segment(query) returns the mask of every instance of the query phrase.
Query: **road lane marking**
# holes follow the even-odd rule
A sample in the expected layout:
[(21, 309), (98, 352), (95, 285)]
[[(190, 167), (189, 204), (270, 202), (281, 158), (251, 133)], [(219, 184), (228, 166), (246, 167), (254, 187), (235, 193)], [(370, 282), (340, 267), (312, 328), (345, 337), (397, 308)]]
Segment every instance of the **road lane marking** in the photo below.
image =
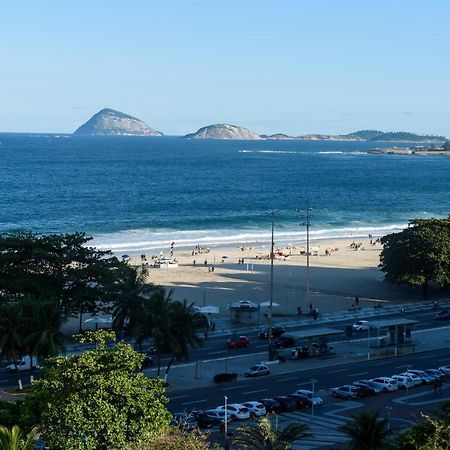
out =
[(416, 356), (415, 360), (416, 359), (428, 359), (431, 357), (428, 355), (424, 355), (422, 356)]
[(182, 403), (183, 406), (187, 405), (194, 404), (202, 403), (208, 401), (205, 399), (203, 400), (194, 401), (190, 402)]
[(257, 345), (256, 348), (266, 348), (269, 346), (266, 344), (264, 345)]
[(224, 392), (229, 390), (244, 389), (249, 387), (247, 386), (234, 386), (236, 387), (231, 387), (223, 388), (222, 391)]
[(358, 376), (368, 374), (368, 371), (364, 371), (366, 372), (362, 372), (351, 374), (348, 375), (350, 376)]
[(449, 358), (446, 358), (442, 359), (438, 359), (437, 362), (449, 362), (450, 360)]
[(186, 398), (190, 396), (188, 395), (180, 395), (182, 396), (169, 397), (169, 400), (173, 400), (177, 399)]
[(280, 379), (277, 381), (282, 382), (296, 380), (299, 378), (297, 377), (291, 377), (289, 378)]
[(331, 373), (336, 373), (343, 372), (349, 370), (346, 368), (342, 369), (340, 369), (332, 371), (328, 371), (329, 375)]
[(225, 352), (224, 350), (220, 350), (222, 351), (210, 352), (206, 354), (209, 355), (214, 355), (226, 353)]
[(265, 389), (261, 389), (263, 390), (259, 390), (244, 392), (243, 394), (245, 395), (259, 393), (263, 392), (267, 392), (269, 390)]

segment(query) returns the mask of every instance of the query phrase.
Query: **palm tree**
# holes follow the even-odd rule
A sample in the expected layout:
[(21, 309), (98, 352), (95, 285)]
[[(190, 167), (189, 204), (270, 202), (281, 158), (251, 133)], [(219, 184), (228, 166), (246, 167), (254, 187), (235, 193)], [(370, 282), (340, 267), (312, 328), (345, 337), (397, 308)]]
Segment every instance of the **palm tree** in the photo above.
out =
[(34, 450), (36, 441), (39, 438), (39, 434), (36, 428), (33, 428), (30, 433), (26, 435), (22, 432), (19, 426), (15, 425), (10, 429), (4, 426), (0, 426), (0, 450)]
[(19, 303), (5, 303), (0, 306), (0, 340), (1, 356), (5, 357), (16, 365), (16, 371), (19, 387), (22, 388), (20, 373), (17, 368), (17, 362), (24, 354), (23, 332), (22, 319), (22, 311)]
[(380, 450), (386, 448), (389, 435), (390, 437), (391, 431), (388, 426), (388, 420), (379, 418), (379, 412), (367, 410), (353, 417), (353, 421), (343, 425), (338, 429), (351, 438), (350, 449), (353, 450)]
[(164, 381), (167, 381), (167, 377), (171, 366), (175, 358), (178, 360), (187, 360), (189, 353), (189, 347), (198, 348), (203, 345), (203, 340), (198, 336), (198, 332), (203, 329), (204, 323), (201, 315), (194, 307), (194, 303), (188, 304), (185, 299), (183, 302), (177, 302), (171, 303), (169, 310), (169, 333), (172, 338), (171, 341), (172, 345), (171, 350), (172, 356), (167, 367)]
[(156, 288), (152, 285), (145, 283), (148, 273), (145, 268), (131, 268), (127, 266), (124, 268), (124, 272), (121, 278), (121, 286), (120, 291), (116, 296), (114, 303), (113, 316), (113, 329), (119, 332), (124, 332), (126, 336), (135, 338), (140, 346), (142, 342), (142, 334), (147, 334), (145, 325), (150, 294)]
[(60, 331), (62, 319), (62, 312), (58, 300), (45, 300), (37, 299), (34, 301), (27, 302), (23, 304), (23, 313), (26, 330), (26, 337), (24, 337), (24, 347), (29, 355), (32, 362), (32, 355), (41, 358), (46, 358), (57, 355), (59, 348), (63, 348), (63, 344), (65, 337)]
[(273, 426), (272, 422), (268, 416), (257, 420), (255, 424), (247, 424), (240, 427), (235, 431), (233, 438), (233, 443), (244, 449), (255, 450), (289, 450), (293, 448), (293, 442), (297, 440), (313, 437), (313, 435), (306, 424), (295, 422), (288, 424), (282, 431), (277, 431)]

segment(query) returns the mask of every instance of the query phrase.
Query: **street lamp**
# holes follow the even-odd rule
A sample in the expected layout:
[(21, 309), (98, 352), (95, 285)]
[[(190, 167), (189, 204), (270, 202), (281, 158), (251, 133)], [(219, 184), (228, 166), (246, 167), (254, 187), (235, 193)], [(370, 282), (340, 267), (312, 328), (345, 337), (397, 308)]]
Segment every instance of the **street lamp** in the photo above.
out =
[[(311, 209), (309, 206), (309, 199), (306, 202), (306, 214), (305, 221), (301, 224), (306, 226), (306, 284), (305, 297), (306, 307), (308, 308), (310, 301), (309, 302), (310, 288), (310, 242), (309, 238), (310, 220), (310, 213)], [(300, 211), (298, 208), (296, 211)]]
[(273, 274), (274, 252), (274, 213), (272, 210), (271, 217), (271, 240), (270, 263), (270, 293), (269, 316), (268, 339), (268, 357), (269, 361), (273, 361), (273, 351), (272, 344), (273, 346), (272, 332), (273, 320), (272, 322), (273, 304)]
[(228, 398), (225, 394), (224, 399), (224, 403), (225, 421), (225, 428), (224, 426), (225, 432), (225, 436), (228, 436), (228, 424), (227, 413), (228, 405), (227, 400), (228, 402)]
[(311, 417), (313, 420), (314, 416), (314, 407), (315, 389), (315, 383), (318, 381), (314, 379), (311, 379), (312, 387), (312, 391), (311, 408)]
[(387, 412), (388, 410), (387, 415), (387, 429), (390, 430), (390, 426), (391, 410), (394, 409), (390, 406), (386, 406)]
[[(406, 401), (408, 405), (409, 401), (409, 390), (408, 383), (409, 385), (407, 378), (406, 380)], [(410, 365), (408, 365), (406, 366), (407, 370), (406, 372), (408, 372), (412, 366)]]

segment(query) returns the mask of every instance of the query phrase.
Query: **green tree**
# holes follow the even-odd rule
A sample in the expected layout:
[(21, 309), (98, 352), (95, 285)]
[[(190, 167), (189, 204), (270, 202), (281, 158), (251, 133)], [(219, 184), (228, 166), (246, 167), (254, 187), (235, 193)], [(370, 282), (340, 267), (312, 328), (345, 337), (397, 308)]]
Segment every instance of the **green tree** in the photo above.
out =
[(38, 425), (44, 439), (50, 448), (72, 450), (102, 450), (124, 448), (130, 442), (138, 440), (143, 436), (156, 435), (168, 425), (171, 416), (165, 407), (167, 400), (165, 396), (161, 380), (147, 378), (139, 371), (144, 357), (134, 350), (130, 345), (120, 342), (112, 347), (107, 347), (107, 341), (115, 338), (115, 334), (99, 330), (95, 332), (88, 332), (77, 338), (81, 342), (96, 342), (96, 348), (70, 357), (58, 357), (50, 359), (52, 366), (45, 370), (41, 379), (34, 382), (25, 402), (29, 412), (28, 417), (33, 425)]
[(446, 151), (450, 151), (450, 140), (447, 140), (443, 145), (443, 149)]
[(36, 428), (29, 433), (25, 435), (17, 425), (15, 425), (10, 429), (4, 426), (0, 426), (0, 450), (32, 450), (36, 449), (35, 444), (39, 434)]
[(351, 438), (349, 449), (354, 450), (381, 450), (386, 448), (391, 431), (388, 427), (388, 422), (386, 418), (382, 419), (379, 418), (379, 413), (371, 410), (366, 410), (353, 417), (353, 421), (345, 424), (340, 427), (339, 430)]
[(288, 450), (293, 448), (293, 442), (297, 440), (308, 438), (313, 436), (309, 430), (308, 426), (302, 423), (295, 422), (288, 424), (282, 431), (277, 431), (273, 426), (271, 419), (268, 417), (263, 417), (254, 424), (248, 424), (238, 427), (233, 436), (233, 443), (243, 449), (260, 450)]
[(382, 238), (381, 242), (384, 247), (380, 256), (380, 268), (385, 274), (386, 279), (394, 283), (405, 283), (414, 287), (422, 286), (424, 298), (428, 298), (429, 283), (433, 282), (440, 286), (448, 286), (450, 279), (450, 218), (445, 219), (425, 219), (411, 221), (409, 226), (401, 232), (390, 234)]

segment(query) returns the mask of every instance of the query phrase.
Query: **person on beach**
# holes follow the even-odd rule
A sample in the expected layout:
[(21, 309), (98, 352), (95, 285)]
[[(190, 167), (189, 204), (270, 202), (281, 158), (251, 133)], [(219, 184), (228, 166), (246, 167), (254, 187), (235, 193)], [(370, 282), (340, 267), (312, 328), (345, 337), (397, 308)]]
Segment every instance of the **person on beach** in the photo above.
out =
[(355, 296), (355, 305), (358, 306), (359, 306), (359, 297), (357, 296)]
[(196, 265), (196, 261), (194, 258), (193, 263), (194, 268)]
[(311, 304), (310, 302), (309, 307), (310, 313), (312, 311), (313, 307), (312, 302)]
[(204, 266), (206, 267), (208, 263), (206, 258), (204, 261)]
[(215, 269), (214, 264), (211, 268), (211, 270), (213, 273)]
[(301, 316), (302, 312), (301, 306), (298, 306), (297, 311), (297, 316), (299, 317)]

